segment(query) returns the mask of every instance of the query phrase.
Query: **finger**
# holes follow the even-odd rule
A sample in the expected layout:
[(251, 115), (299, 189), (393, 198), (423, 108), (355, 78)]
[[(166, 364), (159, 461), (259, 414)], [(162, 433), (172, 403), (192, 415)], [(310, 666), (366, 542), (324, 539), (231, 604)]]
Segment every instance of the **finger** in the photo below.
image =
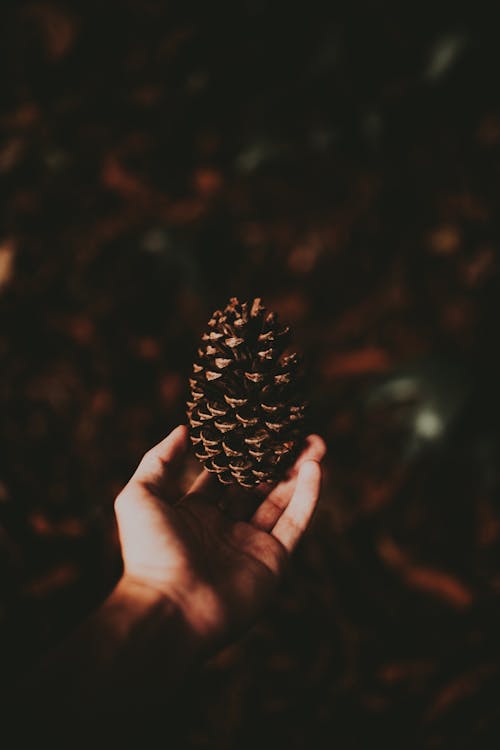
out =
[(291, 470), (288, 477), (269, 492), (269, 487), (267, 487), (267, 496), (253, 515), (250, 522), (259, 529), (269, 532), (275, 525), (290, 501), (294, 492), (300, 467), (307, 461), (315, 461), (320, 462), (326, 453), (326, 446), (322, 438), (318, 435), (310, 435), (306, 440), (305, 446)]
[(326, 445), (322, 437), (316, 434), (312, 434), (306, 437), (303, 449), (297, 458), (292, 469), (292, 474), (297, 474), (301, 466), (305, 461), (312, 460), (319, 462), (323, 459), (326, 453)]
[(289, 552), (293, 550), (309, 524), (318, 500), (321, 482), (321, 467), (317, 461), (308, 460), (301, 465), (298, 476), (294, 493), (287, 507), (278, 520), (271, 533)]
[(209, 495), (217, 485), (217, 479), (214, 474), (209, 472), (205, 469), (203, 469), (194, 480), (185, 496), (186, 497), (194, 494), (199, 495)]
[(187, 447), (187, 427), (184, 425), (179, 425), (163, 440), (148, 451), (143, 457), (130, 481), (145, 484), (151, 487), (160, 488), (164, 485), (168, 476), (175, 472), (176, 465), (179, 463), (185, 452)]

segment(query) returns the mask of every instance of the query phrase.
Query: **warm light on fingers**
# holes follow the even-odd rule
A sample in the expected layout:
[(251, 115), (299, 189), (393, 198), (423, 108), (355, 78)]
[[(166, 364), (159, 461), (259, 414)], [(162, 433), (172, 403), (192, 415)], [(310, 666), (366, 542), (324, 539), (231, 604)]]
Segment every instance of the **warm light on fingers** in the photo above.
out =
[(308, 461), (320, 462), (326, 453), (326, 446), (320, 435), (312, 434), (307, 437), (304, 449), (297, 459), (288, 478), (276, 485), (263, 500), (251, 520), (253, 526), (267, 532), (271, 531), (288, 505), (295, 490), (297, 479), (301, 466)]
[(154, 483), (162, 480), (169, 464), (182, 456), (187, 447), (187, 429), (185, 425), (179, 425), (165, 438), (159, 443), (150, 449), (143, 457), (133, 476), (131, 481)]
[(289, 504), (279, 518), (271, 532), (274, 537), (279, 540), (288, 551), (292, 551), (296, 545), (309, 524), (318, 500), (321, 482), (321, 468), (317, 461), (308, 460), (301, 465), (296, 483), (295, 490)]
[(323, 459), (326, 453), (326, 445), (323, 439), (318, 434), (310, 434), (306, 439), (304, 447), (301, 453), (295, 462), (294, 469), (298, 470), (305, 461), (312, 460), (319, 462)]

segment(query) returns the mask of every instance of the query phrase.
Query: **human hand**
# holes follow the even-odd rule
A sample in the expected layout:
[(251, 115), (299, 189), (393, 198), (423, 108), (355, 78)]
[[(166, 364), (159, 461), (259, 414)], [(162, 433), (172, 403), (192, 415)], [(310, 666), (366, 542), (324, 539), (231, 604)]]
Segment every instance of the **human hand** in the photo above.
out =
[[(187, 493), (172, 504), (167, 502), (175, 479), (176, 470), (186, 450), (188, 439), (186, 426), (179, 426), (165, 439), (145, 454), (134, 475), (116, 499), (115, 508), (124, 565), (123, 581), (136, 589), (153, 590), (175, 605), (205, 650), (219, 645), (251, 624), (269, 598), (292, 552), (309, 523), (318, 499), (321, 477), (320, 462), (326, 450), (323, 440), (318, 435), (309, 435), (303, 450), (285, 480), (270, 489), (257, 488), (256, 492), (224, 487), (204, 469)], [(221, 510), (225, 503), (232, 509), (251, 499), (256, 509), (247, 521), (230, 517)]]

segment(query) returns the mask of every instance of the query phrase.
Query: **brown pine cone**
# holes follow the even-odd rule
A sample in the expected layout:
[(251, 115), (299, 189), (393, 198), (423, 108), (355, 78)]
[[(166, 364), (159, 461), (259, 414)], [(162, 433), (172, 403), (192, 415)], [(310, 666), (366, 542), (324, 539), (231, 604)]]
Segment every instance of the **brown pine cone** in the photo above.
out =
[(280, 325), (276, 314), (267, 312), (258, 297), (251, 303), (240, 303), (237, 298), (232, 298), (224, 311), (217, 310), (208, 322), (208, 332), (204, 334), (190, 381), (191, 395), (187, 405), (191, 440), (195, 447), (195, 454), (210, 472), (214, 472), (223, 484), (238, 484), (249, 489), (261, 482), (276, 481), (284, 475), (296, 457), (304, 432), (305, 405), (301, 396), (302, 378), (299, 371), (299, 359), (296, 354), (285, 354), (290, 338), (289, 326)]

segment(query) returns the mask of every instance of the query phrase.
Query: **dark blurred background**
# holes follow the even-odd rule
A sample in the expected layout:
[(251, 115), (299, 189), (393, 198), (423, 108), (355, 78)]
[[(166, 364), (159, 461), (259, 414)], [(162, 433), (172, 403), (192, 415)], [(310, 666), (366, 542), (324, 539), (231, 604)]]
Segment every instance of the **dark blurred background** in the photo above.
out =
[(179, 727), (178, 746), (245, 750), (272, 742), (276, 748), (479, 748), (497, 746), (500, 729), (500, 581), (498, 289), (500, 108), (498, 29), (473, 3), (466, 13), (437, 4), (428, 13), (414, 3), (338, 3), (327, 9), (314, 2), (169, 3), (163, 0), (88, 0), (84, 2), (4, 2), (1, 9), (0, 184), (0, 656), (4, 680), (26, 665), (101, 601), (120, 571), (112, 502), (144, 451), (184, 418), (186, 379), (205, 321), (231, 296), (259, 296), (295, 328), (297, 343), (310, 361), (313, 424), (330, 446), (321, 507), (275, 603), (249, 635), (209, 664), (191, 687), (189, 709)]

